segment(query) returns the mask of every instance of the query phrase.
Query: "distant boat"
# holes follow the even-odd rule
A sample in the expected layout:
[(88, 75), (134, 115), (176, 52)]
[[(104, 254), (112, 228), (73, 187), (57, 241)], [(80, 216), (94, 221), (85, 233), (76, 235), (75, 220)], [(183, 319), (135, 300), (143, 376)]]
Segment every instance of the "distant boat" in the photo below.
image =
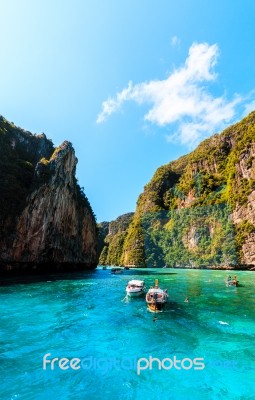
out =
[(232, 286), (236, 286), (234, 287), (238, 286), (239, 282), (240, 281), (237, 281), (236, 275), (232, 278), (231, 278), (230, 274), (226, 279), (225, 282), (227, 287)]
[(234, 280), (230, 279), (232, 280), (226, 280), (225, 282), (227, 287), (231, 286), (235, 286), (235, 287), (239, 286), (239, 281), (232, 279)]
[(103, 266), (102, 269), (105, 270), (108, 268), (105, 266)]
[(127, 286), (126, 288), (126, 292), (128, 296), (133, 297), (138, 296), (144, 293), (145, 288), (143, 280), (132, 280), (130, 281), (129, 281)]
[(146, 295), (146, 301), (148, 308), (149, 311), (154, 312), (162, 312), (168, 297), (167, 290), (164, 290), (158, 287), (158, 278), (157, 280), (156, 278), (154, 287), (150, 288)]
[(119, 274), (123, 273), (123, 269), (119, 268), (112, 268), (111, 271), (112, 274)]

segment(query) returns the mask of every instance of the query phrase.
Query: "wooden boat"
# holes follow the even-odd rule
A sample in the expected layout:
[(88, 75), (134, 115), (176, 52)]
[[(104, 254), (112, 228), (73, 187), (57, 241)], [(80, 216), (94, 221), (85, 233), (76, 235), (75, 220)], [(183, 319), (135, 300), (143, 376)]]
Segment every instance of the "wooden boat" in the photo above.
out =
[(146, 301), (148, 309), (151, 312), (155, 312), (155, 313), (164, 311), (163, 310), (166, 302), (168, 297), (167, 290), (164, 290), (158, 287), (158, 278), (157, 280), (156, 278), (154, 287), (150, 288), (146, 295)]

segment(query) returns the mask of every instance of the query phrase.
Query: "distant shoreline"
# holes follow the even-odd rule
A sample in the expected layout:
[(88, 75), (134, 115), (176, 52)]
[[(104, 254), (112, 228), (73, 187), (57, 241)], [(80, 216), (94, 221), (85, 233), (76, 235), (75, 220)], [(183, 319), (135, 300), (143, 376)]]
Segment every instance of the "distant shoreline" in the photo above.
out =
[(188, 270), (212, 270), (235, 271), (248, 271), (252, 272), (255, 271), (255, 267), (253, 265), (221, 266), (214, 266), (208, 267), (204, 266), (196, 267), (185, 266), (175, 267), (151, 267), (139, 266), (107, 265), (108, 266), (100, 265), (90, 265), (83, 263), (76, 264), (68, 263), (44, 263), (37, 264), (31, 263), (0, 263), (0, 279), (10, 278), (11, 279), (36, 276), (46, 279), (48, 276), (55, 275), (75, 274), (79, 273), (92, 272), (96, 270), (96, 268), (110, 270), (113, 268), (120, 268), (125, 269), (129, 268), (129, 272), (140, 270), (142, 269), (150, 271), (151, 270), (167, 271)]
[(157, 269), (164, 270), (162, 269), (171, 270), (185, 269), (190, 270), (220, 270), (247, 271), (255, 271), (255, 266), (253, 265), (247, 265), (227, 266), (214, 266), (206, 267), (208, 266), (193, 267), (189, 266), (171, 267), (156, 267), (136, 266), (110, 265), (104, 266), (106, 265), (98, 265), (98, 267), (107, 267), (108, 269), (113, 268), (123, 268), (123, 269), (127, 267), (131, 270), (134, 269), (143, 269), (141, 268), (148, 269)]

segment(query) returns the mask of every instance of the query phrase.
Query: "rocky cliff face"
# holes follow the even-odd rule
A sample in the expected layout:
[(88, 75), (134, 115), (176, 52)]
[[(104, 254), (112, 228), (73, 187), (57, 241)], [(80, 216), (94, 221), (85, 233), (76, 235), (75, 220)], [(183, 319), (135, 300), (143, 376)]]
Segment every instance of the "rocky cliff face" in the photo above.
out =
[(100, 255), (102, 251), (105, 246), (105, 239), (109, 232), (109, 222), (105, 221), (98, 223), (98, 251)]
[(237, 204), (232, 214), (233, 221), (235, 224), (239, 235), (241, 234), (241, 255), (240, 259), (242, 264), (248, 265), (255, 266), (255, 213), (255, 189), (248, 195), (247, 202), (242, 205)]
[(99, 224), (99, 237), (101, 237), (100, 254), (99, 265), (121, 265), (123, 262), (123, 257), (122, 257), (124, 241), (126, 237), (128, 228), (133, 217), (134, 213), (127, 213), (122, 215), (115, 220), (110, 222), (104, 222)]
[[(255, 111), (239, 122), (228, 128), (220, 134), (215, 135), (201, 143), (193, 152), (159, 168), (154, 175), (151, 181), (145, 186), (144, 191), (139, 197), (135, 214), (129, 226), (123, 246), (122, 257), (124, 264), (132, 264), (144, 266), (164, 265), (175, 266), (190, 266), (194, 267), (213, 266), (220, 267), (236, 265), (251, 269), (255, 264)], [(152, 249), (148, 256), (148, 248)], [(147, 221), (150, 215), (150, 225)]]
[[(94, 214), (86, 197), (77, 183), (75, 175), (77, 160), (71, 143), (66, 141), (58, 148), (54, 150), (52, 143), (43, 135), (33, 135), (10, 124), (2, 118), (0, 122), (1, 143), (9, 155), (2, 160), (0, 167), (0, 181), (3, 189), (7, 194), (6, 200), (14, 202), (14, 207), (4, 206), (0, 218), (3, 229), (0, 238), (0, 262), (2, 270), (47, 270), (52, 271), (56, 269), (62, 270), (80, 268), (92, 268), (96, 266), (98, 261), (97, 248), (97, 230)], [(29, 173), (26, 180), (26, 188), (23, 184), (19, 185), (20, 177), (26, 164), (29, 164)], [(15, 166), (8, 183), (6, 179), (6, 166), (9, 162)], [(15, 197), (14, 191), (16, 187), (17, 192)], [(10, 191), (10, 185), (15, 187)], [(23, 199), (16, 198), (20, 195)]]

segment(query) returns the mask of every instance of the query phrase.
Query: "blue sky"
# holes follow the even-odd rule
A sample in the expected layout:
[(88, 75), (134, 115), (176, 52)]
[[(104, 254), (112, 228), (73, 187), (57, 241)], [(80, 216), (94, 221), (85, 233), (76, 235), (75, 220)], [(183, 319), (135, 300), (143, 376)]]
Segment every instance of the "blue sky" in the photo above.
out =
[(0, 114), (17, 125), (34, 133), (44, 132), (57, 145), (67, 138), (73, 143), (78, 158), (77, 175), (80, 185), (84, 187), (98, 220), (111, 220), (124, 213), (134, 210), (138, 196), (151, 178), (156, 168), (190, 151), (198, 142), (234, 122), (255, 108), (255, 64), (254, 25), (255, 1), (224, 0), (156, 1), (148, 0), (130, 1), (30, 0), (0, 0), (1, 19), (0, 34)]

